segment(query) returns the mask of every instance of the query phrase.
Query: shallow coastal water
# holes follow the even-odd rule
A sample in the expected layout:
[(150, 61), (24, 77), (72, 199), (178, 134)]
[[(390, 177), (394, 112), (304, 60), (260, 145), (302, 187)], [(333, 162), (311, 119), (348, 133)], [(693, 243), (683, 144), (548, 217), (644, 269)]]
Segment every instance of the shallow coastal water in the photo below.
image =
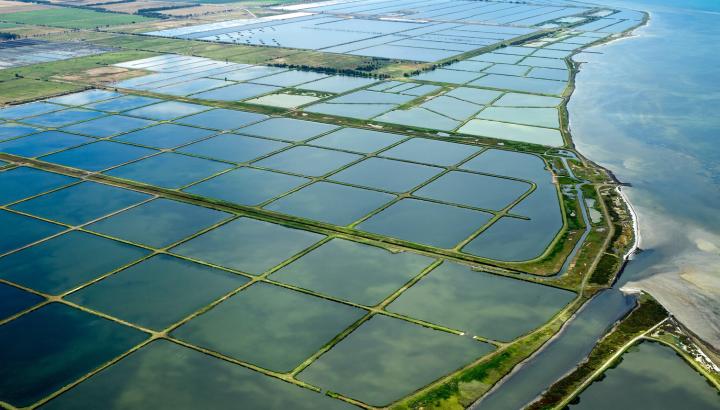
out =
[(573, 137), (579, 151), (587, 157), (612, 170), (620, 181), (631, 183), (633, 187), (624, 189), (639, 217), (642, 253), (636, 256), (624, 272), (619, 285), (647, 290), (693, 331), (716, 347), (720, 347), (720, 221), (716, 214), (720, 205), (720, 147), (717, 143), (720, 120), (716, 110), (720, 103), (720, 56), (711, 49), (720, 41), (719, 4), (709, 0), (685, 2), (680, 5), (665, 0), (627, 3), (623, 1), (622, 6), (651, 12), (650, 24), (633, 32), (635, 37), (588, 49), (599, 54), (584, 53), (576, 56), (576, 60), (585, 62), (576, 78), (576, 89), (568, 106)]

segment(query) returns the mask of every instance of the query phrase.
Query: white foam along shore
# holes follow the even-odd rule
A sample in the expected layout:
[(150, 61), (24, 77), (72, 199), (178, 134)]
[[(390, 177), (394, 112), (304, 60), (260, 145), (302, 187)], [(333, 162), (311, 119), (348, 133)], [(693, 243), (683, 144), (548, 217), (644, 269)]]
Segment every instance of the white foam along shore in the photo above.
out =
[(626, 260), (631, 259), (633, 254), (641, 247), (642, 239), (641, 233), (639, 227), (639, 217), (626, 194), (623, 191), (621, 186), (617, 186), (617, 191), (622, 198), (626, 205), (629, 211), (632, 221), (634, 237), (633, 245), (631, 247), (625, 254), (623, 257), (625, 261)]

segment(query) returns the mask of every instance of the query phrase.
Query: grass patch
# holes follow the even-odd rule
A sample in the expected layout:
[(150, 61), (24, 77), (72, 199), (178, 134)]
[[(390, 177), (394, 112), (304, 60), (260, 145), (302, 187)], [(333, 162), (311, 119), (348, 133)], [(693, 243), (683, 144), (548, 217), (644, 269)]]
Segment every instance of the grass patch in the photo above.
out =
[(613, 235), (610, 241), (609, 249), (613, 252), (619, 255), (623, 253), (632, 246), (634, 239), (634, 234), (632, 224), (632, 219), (626, 204), (619, 194), (613, 189), (606, 189), (601, 192), (601, 197), (604, 201), (609, 214), (611, 223), (614, 229)]
[(15, 68), (8, 69), (0, 71), (0, 82), (9, 80), (13, 80), (18, 77), (30, 78), (42, 80), (47, 80), (52, 77), (78, 73), (93, 68), (110, 65), (125, 61), (150, 57), (156, 54), (140, 51), (122, 51), (120, 52), (112, 52), (103, 54), (45, 63)]
[(546, 283), (570, 289), (579, 290), (581, 286), (583, 279), (587, 274), (597, 255), (603, 251), (608, 232), (608, 228), (600, 228), (594, 227), (589, 233), (571, 265), (569, 267), (566, 273), (558, 278), (554, 278)]
[(23, 102), (84, 89), (86, 88), (87, 78), (83, 78), (76, 84), (65, 81), (53, 81), (59, 77), (63, 77), (88, 71), (94, 68), (106, 67), (119, 62), (148, 57), (156, 54), (144, 52), (131, 51), (104, 54), (14, 68), (0, 71), (0, 104)]
[[(35, 36), (42, 35), (46, 35), (63, 31), (65, 29), (31, 25), (12, 23), (0, 23), (0, 30), (5, 33), (14, 34), (23, 37)], [(0, 19), (1, 20), (3, 16), (1, 14)]]
[(605, 253), (600, 259), (595, 269), (589, 279), (589, 282), (594, 285), (609, 286), (619, 269), (622, 261), (615, 255)]
[(0, 17), (2, 21), (15, 23), (41, 25), (66, 28), (87, 29), (117, 25), (131, 24), (154, 20), (143, 16), (131, 15), (115, 13), (107, 13), (75, 8), (56, 8), (54, 9), (38, 10), (5, 14)]
[(295, 53), (285, 57), (281, 57), (272, 61), (273, 64), (281, 64), (289, 66), (293, 66), (311, 68), (326, 68), (334, 69), (341, 72), (346, 71), (374, 72), (382, 68), (398, 62), (391, 60), (371, 57), (309, 51), (302, 51), (304, 52)]
[(552, 247), (542, 259), (524, 263), (517, 263), (511, 266), (522, 271), (540, 276), (552, 275), (558, 272), (562, 267), (566, 259), (582, 235), (583, 230), (566, 230), (561, 233), (559, 238), (553, 243)]
[(25, 78), (19, 78), (9, 81), (0, 82), (0, 103), (4, 104), (8, 103), (23, 102), (65, 93), (82, 90), (84, 86), (72, 84)]
[(94, 40), (93, 44), (129, 49), (163, 52), (171, 52), (186, 55), (191, 55), (232, 62), (253, 64), (262, 63), (302, 68), (332, 70), (339, 73), (346, 72), (366, 73), (374, 72), (383, 67), (397, 63), (397, 61), (363, 56), (358, 56), (319, 52), (310, 50), (304, 50), (237, 44), (229, 44), (168, 38), (162, 38), (124, 34), (117, 34), (110, 37)]

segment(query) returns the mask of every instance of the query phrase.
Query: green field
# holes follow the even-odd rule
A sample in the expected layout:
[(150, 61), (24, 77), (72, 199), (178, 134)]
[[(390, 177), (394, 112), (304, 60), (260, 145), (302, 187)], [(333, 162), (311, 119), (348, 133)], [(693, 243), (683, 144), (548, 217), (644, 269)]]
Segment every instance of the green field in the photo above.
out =
[(4, 104), (7, 103), (21, 101), (28, 101), (36, 98), (40, 98), (49, 96), (83, 89), (83, 86), (71, 84), (24, 78), (20, 78), (12, 80), (0, 82), (0, 103)]
[(0, 21), (6, 22), (26, 24), (43, 25), (66, 28), (87, 29), (98, 27), (129, 24), (154, 20), (149, 18), (140, 16), (114, 13), (106, 13), (74, 8), (59, 8), (55, 9), (40, 10), (12, 13), (0, 15)]

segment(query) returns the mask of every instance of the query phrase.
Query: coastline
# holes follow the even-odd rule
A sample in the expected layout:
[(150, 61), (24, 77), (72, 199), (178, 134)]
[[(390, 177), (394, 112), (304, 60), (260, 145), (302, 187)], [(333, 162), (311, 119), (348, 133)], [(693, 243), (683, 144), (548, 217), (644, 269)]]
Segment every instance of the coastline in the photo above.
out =
[[(669, 314), (668, 318), (652, 327), (629, 343), (605, 362), (602, 367), (582, 382), (581, 386), (563, 400), (559, 405), (552, 408), (564, 408), (572, 399), (578, 395), (609, 367), (618, 360), (627, 349), (642, 340), (654, 341), (666, 345), (675, 351), (688, 365), (706, 378), (708, 383), (718, 389), (717, 371), (720, 360), (720, 350), (710, 342), (704, 339), (685, 325), (674, 315), (670, 305), (655, 297), (652, 291), (643, 286), (646, 279), (642, 279), (640, 283), (632, 281), (620, 286), (618, 290), (627, 295), (648, 295), (659, 305), (666, 309)], [(607, 167), (597, 163), (583, 155), (582, 157), (604, 171), (615, 183), (617, 192), (632, 219), (633, 243), (623, 256), (623, 263), (615, 281), (620, 277), (623, 271), (638, 253), (642, 252), (643, 238), (641, 232), (640, 216), (623, 187), (632, 187), (632, 183), (622, 182), (612, 170)], [(679, 346), (655, 337), (655, 329), (666, 323), (673, 323), (686, 338), (684, 345)], [(618, 37), (594, 44), (580, 51), (583, 52), (596, 46), (605, 45), (638, 36), (633, 32), (642, 27), (650, 26), (650, 11), (643, 11), (646, 15), (646, 19), (641, 24), (630, 29)], [(577, 148), (571, 134), (572, 147), (581, 155)], [(574, 92), (576, 85), (574, 71), (572, 79)], [(582, 62), (576, 62), (575, 66), (579, 72)], [(536, 354), (545, 349), (547, 345), (542, 347)], [(568, 123), (571, 117), (568, 110)], [(540, 394), (536, 400), (544, 396)], [(579, 363), (577, 369), (584, 363)], [(562, 381), (565, 376), (557, 381)]]
[[(663, 283), (662, 274), (656, 274), (647, 278), (631, 279), (621, 286), (620, 290), (627, 294), (645, 292), (653, 296), (676, 320), (681, 321), (674, 313), (679, 313), (679, 316), (684, 316), (688, 323), (682, 323), (691, 333), (696, 344), (713, 353), (716, 365), (720, 360), (720, 346), (715, 345), (713, 341), (705, 337), (701, 336), (697, 332), (690, 330), (689, 322), (708, 319), (708, 315), (703, 315), (698, 308), (694, 308), (689, 312), (678, 305), (679, 301), (665, 300), (670, 294), (669, 284)], [(579, 152), (587, 160), (605, 171), (612, 180), (618, 185), (616, 189), (619, 195), (623, 200), (633, 220), (633, 229), (635, 241), (634, 246), (625, 253), (623, 265), (616, 279), (621, 277), (622, 272), (642, 249), (644, 242), (642, 217), (639, 210), (635, 208), (628, 194), (622, 187), (633, 187), (632, 181), (622, 181), (609, 166), (601, 165)], [(607, 45), (634, 38), (641, 38), (644, 33), (636, 33), (637, 29), (652, 27), (653, 23), (652, 10), (643, 11), (647, 17), (643, 22), (620, 35), (592, 45), (582, 51), (592, 50), (593, 47)], [(573, 142), (573, 147), (578, 150), (573, 139), (574, 135), (570, 135)], [(578, 62), (578, 71), (582, 64), (586, 62)], [(684, 305), (692, 304), (687, 300)], [(568, 122), (572, 122), (568, 113)], [(693, 286), (692, 282), (685, 286)], [(678, 307), (684, 311), (678, 312)]]
[[(603, 170), (614, 184), (617, 192), (629, 214), (632, 221), (633, 242), (622, 256), (622, 263), (613, 283), (613, 288), (627, 266), (638, 252), (642, 251), (643, 240), (641, 230), (640, 216), (622, 187), (632, 187), (631, 183), (621, 181), (612, 170), (595, 162), (581, 153), (575, 145), (572, 131), (571, 118), (567, 106), (575, 91), (576, 85), (576, 75), (580, 70), (583, 63), (573, 60), (573, 56), (590, 50), (594, 47), (608, 44), (636, 37), (635, 31), (642, 27), (650, 26), (652, 19), (649, 11), (643, 11), (645, 18), (638, 25), (603, 41), (592, 44), (569, 57), (573, 67), (570, 82), (568, 86), (570, 91), (562, 103), (562, 109), (567, 119), (567, 133), (572, 149), (586, 161)], [(501, 388), (512, 377), (523, 370), (526, 365), (534, 360), (556, 341), (562, 337), (568, 327), (587, 307), (594, 298), (591, 298), (583, 304), (555, 335), (548, 340), (543, 346), (516, 366), (511, 372), (506, 375), (478, 400), (467, 408), (474, 409), (479, 409), (484, 399)], [(703, 356), (712, 362), (712, 358), (704, 351), (708, 348), (717, 353), (710, 344), (702, 339), (692, 332), (688, 331), (691, 341), (699, 351), (703, 352)], [(625, 285), (615, 289), (627, 295), (641, 295), (645, 292), (652, 297), (652, 293), (648, 292), (642, 288)], [(582, 361), (556, 380), (559, 381), (571, 374), (583, 364)], [(542, 397), (545, 392), (541, 392), (529, 403), (533, 403)], [(658, 301), (656, 302), (668, 311), (673, 319), (677, 320), (669, 309)], [(625, 317), (612, 324), (611, 328), (615, 328)], [(584, 385), (590, 384), (595, 377), (590, 377)], [(607, 367), (615, 359), (611, 359), (603, 368)], [(694, 367), (697, 363), (687, 363)], [(659, 324), (652, 327), (648, 332), (658, 326)], [(683, 328), (687, 328), (680, 323)]]
[[(594, 47), (634, 37), (633, 32), (637, 29), (650, 24), (650, 13), (643, 11), (645, 17), (639, 24), (623, 32), (599, 42), (591, 44), (568, 57), (571, 64), (571, 73), (568, 85), (568, 92), (559, 108), (566, 121), (565, 128), (570, 147), (577, 155), (597, 168), (603, 170), (615, 185), (615, 189), (623, 201), (623, 206), (627, 208), (632, 220), (633, 243), (623, 255), (623, 261), (615, 278), (615, 282), (634, 255), (640, 248), (641, 238), (639, 226), (639, 218), (628, 197), (622, 190), (622, 186), (627, 186), (631, 184), (621, 182), (611, 170), (596, 163), (577, 150), (574, 143), (569, 112), (567, 106), (576, 88), (576, 74), (580, 71), (581, 63), (573, 60), (573, 56), (586, 51)], [(598, 292), (582, 304), (562, 326), (559, 330), (538, 349), (519, 363), (508, 373), (497, 382), (482, 396), (468, 407), (468, 409), (480, 409), (484, 399), (503, 387), (504, 384), (545, 351), (550, 346), (564, 335), (568, 328), (580, 314), (587, 310), (592, 301), (598, 297), (602, 292)], [(556, 379), (556, 381), (563, 379), (577, 369), (583, 363), (581, 362)], [(539, 393), (526, 404), (531, 404), (544, 395), (544, 391)], [(610, 325), (610, 329), (621, 321), (627, 314)], [(625, 294), (636, 293), (629, 290)], [(637, 293), (642, 293), (641, 289)]]

